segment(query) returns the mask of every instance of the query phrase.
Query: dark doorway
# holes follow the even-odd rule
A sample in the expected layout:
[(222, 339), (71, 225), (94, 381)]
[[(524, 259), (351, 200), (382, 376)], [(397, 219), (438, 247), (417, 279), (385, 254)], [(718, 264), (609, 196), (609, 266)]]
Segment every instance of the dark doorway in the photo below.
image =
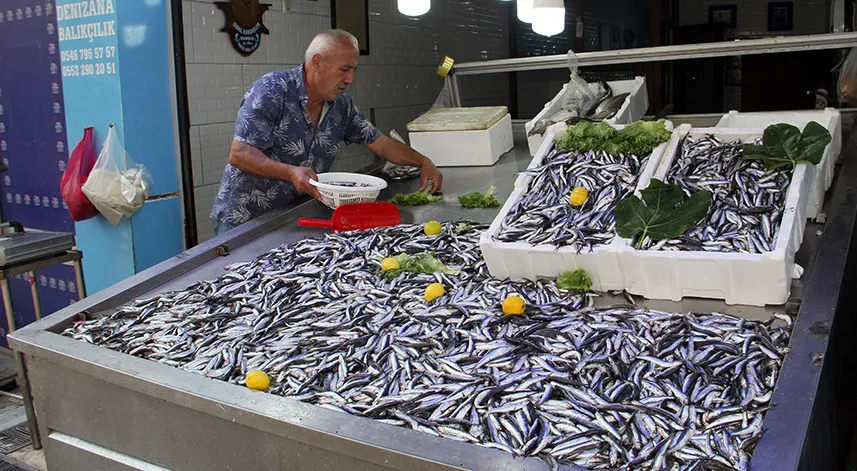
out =
[[(682, 60), (674, 62), (674, 93), (673, 102), (675, 106), (675, 113), (680, 114), (723, 112), (724, 58), (705, 58), (707, 59)], [(724, 41), (724, 25), (720, 24), (701, 24), (675, 28), (674, 38), (675, 44), (691, 44)]]
[(807, 91), (823, 87), (831, 92), (828, 84), (831, 80), (830, 70), (833, 65), (833, 56), (831, 51), (822, 50), (801, 52), (746, 56), (742, 57), (742, 76), (741, 111), (770, 111), (814, 108), (815, 96), (807, 96)]

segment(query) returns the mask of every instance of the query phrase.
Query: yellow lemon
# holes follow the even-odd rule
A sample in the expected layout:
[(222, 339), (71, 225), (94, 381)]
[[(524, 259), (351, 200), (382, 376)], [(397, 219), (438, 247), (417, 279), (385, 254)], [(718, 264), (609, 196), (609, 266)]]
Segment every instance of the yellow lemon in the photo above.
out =
[(443, 285), (439, 283), (432, 283), (426, 288), (425, 295), (425, 301), (429, 302), (441, 296), (445, 295), (445, 289)]
[(502, 304), (502, 309), (505, 314), (521, 315), (524, 312), (525, 304), (523, 299), (517, 296), (512, 295), (505, 298)]
[(268, 376), (264, 371), (258, 370), (252, 370), (247, 373), (245, 379), (245, 383), (248, 388), (256, 390), (263, 390), (267, 389), (270, 385), (270, 380)]
[(400, 264), (395, 258), (391, 257), (386, 257), (388, 258), (383, 259), (381, 266), (382, 270), (387, 271), (387, 270), (398, 269), (400, 268)]
[(583, 206), (588, 197), (588, 192), (585, 188), (581, 187), (577, 187), (573, 189), (570, 195), (570, 204), (575, 207)]
[(424, 225), (424, 230), (425, 234), (431, 236), (440, 234), (442, 230), (442, 227), (440, 223), (436, 221), (430, 221)]

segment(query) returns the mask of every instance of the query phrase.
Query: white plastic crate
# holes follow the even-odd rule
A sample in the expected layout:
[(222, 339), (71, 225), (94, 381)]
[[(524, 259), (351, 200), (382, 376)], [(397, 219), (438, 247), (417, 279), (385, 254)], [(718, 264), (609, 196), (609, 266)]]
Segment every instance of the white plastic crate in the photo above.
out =
[[(624, 281), (620, 268), (617, 246), (628, 242), (616, 237), (607, 245), (594, 246), (591, 252), (585, 250), (578, 253), (577, 249), (544, 244), (534, 246), (525, 242), (502, 242), (493, 239), (499, 234), (502, 221), (527, 190), (530, 182), (534, 177), (527, 174), (520, 174), (513, 191), (488, 229), (481, 235), (480, 246), (490, 274), (497, 278), (519, 280), (524, 279), (553, 278), (566, 271), (572, 271), (582, 268), (588, 273), (593, 282), (593, 289), (599, 291), (620, 290), (624, 288)], [(678, 139), (675, 131), (671, 140), (654, 149), (638, 180), (637, 189), (646, 188), (667, 147)], [(564, 132), (566, 128), (564, 124), (559, 124), (549, 130), (545, 142), (541, 145), (537, 154), (532, 160), (528, 168), (537, 168), (552, 149), (554, 135)]]
[[(502, 155), (514, 147), (511, 117), (504, 107), (482, 107), (486, 108), (503, 108), (503, 113), (499, 119), (490, 118), (486, 121), (487, 129), (466, 129), (474, 127), (469, 123), (441, 122), (428, 128), (437, 130), (420, 131), (412, 130), (412, 126), (417, 120), (408, 124), (409, 136), (411, 147), (431, 159), (437, 167), (464, 166), (490, 166), (497, 162)], [(469, 110), (478, 110), (478, 108), (461, 108), (462, 112)], [(450, 128), (450, 130), (439, 130), (445, 128)]]
[[(789, 297), (794, 265), (794, 257), (802, 242), (806, 221), (807, 198), (815, 167), (804, 163), (797, 166), (786, 196), (786, 206), (773, 251), (761, 254), (663, 251), (641, 251), (631, 248), (629, 240), (623, 239), (625, 244), (617, 245), (620, 268), (624, 278), (624, 288), (630, 293), (650, 299), (664, 299), (678, 301), (685, 297), (724, 299), (727, 304), (741, 304), (759, 306), (784, 304)], [(726, 141), (740, 140), (746, 142), (761, 137), (763, 131), (759, 129), (736, 129), (698, 128), (689, 131), (692, 138), (711, 134)], [(664, 180), (677, 155), (677, 147), (674, 152), (665, 154), (654, 177)], [(685, 135), (689, 127), (680, 126), (678, 132)]]
[[(605, 121), (610, 124), (628, 124), (643, 118), (649, 107), (645, 77), (637, 76), (633, 80), (607, 81), (614, 95), (625, 93), (630, 93), (624, 103), (615, 116)], [(525, 124), (525, 131), (528, 135), (537, 121), (549, 118), (562, 108), (562, 98), (570, 84), (566, 83), (559, 92), (550, 102), (546, 103), (542, 111), (537, 114), (534, 118)], [(527, 136), (530, 155), (535, 156), (548, 133), (547, 130), (544, 135)], [(597, 89), (597, 83), (588, 84), (594, 93)]]
[(802, 130), (810, 121), (816, 121), (830, 132), (832, 140), (825, 150), (821, 162), (816, 167), (815, 175), (810, 185), (807, 206), (806, 217), (813, 219), (817, 216), (823, 205), (825, 194), (832, 184), (835, 170), (835, 164), (838, 160), (842, 145), (841, 116), (839, 111), (833, 108), (821, 110), (741, 113), (733, 110), (723, 116), (718, 123), (717, 128), (758, 128), (763, 129), (770, 125), (780, 123), (787, 123), (796, 126)]

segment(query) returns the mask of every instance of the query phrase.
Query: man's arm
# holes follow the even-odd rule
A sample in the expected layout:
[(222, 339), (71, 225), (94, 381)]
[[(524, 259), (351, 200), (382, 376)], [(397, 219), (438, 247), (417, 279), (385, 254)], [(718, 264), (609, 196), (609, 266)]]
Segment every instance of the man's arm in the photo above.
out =
[(424, 156), (410, 147), (383, 135), (375, 141), (366, 145), (368, 149), (378, 156), (395, 164), (417, 167), (421, 168), (421, 192), (427, 185), (428, 179), (434, 182), (431, 192), (434, 193), (441, 191), (443, 176), (430, 159)]
[(251, 175), (262, 178), (282, 180), (291, 182), (298, 192), (308, 194), (320, 200), (321, 198), (317, 188), (309, 183), (309, 178), (318, 181), (318, 177), (312, 169), (306, 167), (294, 166), (278, 162), (270, 158), (257, 148), (248, 144), (233, 139), (229, 154), (229, 164)]

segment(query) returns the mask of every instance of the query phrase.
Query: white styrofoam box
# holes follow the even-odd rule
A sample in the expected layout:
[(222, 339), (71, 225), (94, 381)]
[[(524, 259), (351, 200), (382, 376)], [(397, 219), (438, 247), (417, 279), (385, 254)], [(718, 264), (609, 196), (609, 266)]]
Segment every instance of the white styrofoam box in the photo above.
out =
[[(806, 203), (815, 168), (811, 164), (801, 163), (796, 167), (786, 198), (785, 209), (773, 251), (761, 254), (635, 250), (628, 244), (620, 246), (618, 255), (621, 271), (625, 277), (624, 288), (630, 293), (652, 299), (680, 300), (684, 297), (693, 297), (723, 299), (728, 305), (739, 304), (759, 306), (785, 304), (790, 293), (795, 254), (801, 245), (806, 222)], [(761, 137), (763, 129), (738, 129), (696, 128), (690, 131), (691, 138), (711, 134), (726, 141), (740, 140), (746, 142)], [(655, 177), (664, 180), (679, 152), (664, 155)], [(685, 134), (688, 129), (682, 126), (678, 131)]]
[[(615, 116), (605, 121), (610, 124), (628, 124), (641, 119), (645, 114), (649, 105), (648, 100), (645, 77), (637, 76), (633, 80), (611, 81), (607, 82), (614, 95), (625, 93), (630, 93)], [(562, 108), (562, 99), (570, 83), (566, 83), (555, 97), (550, 102), (546, 103), (542, 111), (537, 114), (534, 118), (525, 124), (525, 131), (528, 135), (537, 121), (549, 118)], [(543, 135), (527, 136), (530, 155), (535, 156), (548, 132)], [(594, 93), (597, 89), (597, 83), (588, 84)]]
[(723, 116), (717, 124), (717, 128), (759, 128), (763, 129), (770, 125), (780, 123), (786, 123), (794, 125), (802, 130), (812, 120), (827, 128), (831, 135), (831, 142), (826, 148), (820, 162), (816, 167), (815, 177), (811, 183), (808, 197), (806, 217), (812, 219), (816, 217), (822, 208), (825, 194), (832, 184), (835, 171), (835, 164), (838, 160), (842, 146), (841, 116), (839, 111), (833, 108), (823, 110), (764, 112), (740, 113), (736, 111), (731, 111)]
[(507, 114), (486, 130), (410, 132), (409, 136), (411, 147), (431, 159), (436, 166), (440, 167), (463, 166), (490, 166), (497, 162), (500, 156), (512, 149), (513, 145), (511, 116)]
[[(518, 177), (513, 191), (488, 229), (480, 237), (480, 247), (489, 271), (493, 277), (502, 279), (509, 278), (513, 280), (547, 278), (554, 278), (563, 272), (584, 269), (592, 279), (594, 291), (620, 290), (624, 288), (624, 279), (620, 270), (617, 246), (628, 242), (615, 237), (610, 244), (595, 246), (591, 252), (582, 251), (569, 247), (560, 247), (544, 244), (534, 246), (525, 242), (502, 242), (493, 239), (500, 233), (501, 223), (517, 202), (522, 198), (534, 176), (524, 173)], [(675, 130), (671, 140), (654, 149), (646, 166), (642, 169), (637, 186), (637, 190), (647, 187), (665, 151), (672, 142), (678, 140), (678, 134)], [(546, 140), (540, 145), (539, 152), (532, 160), (527, 169), (538, 167), (552, 148), (554, 133), (565, 132), (565, 124), (548, 130)]]

